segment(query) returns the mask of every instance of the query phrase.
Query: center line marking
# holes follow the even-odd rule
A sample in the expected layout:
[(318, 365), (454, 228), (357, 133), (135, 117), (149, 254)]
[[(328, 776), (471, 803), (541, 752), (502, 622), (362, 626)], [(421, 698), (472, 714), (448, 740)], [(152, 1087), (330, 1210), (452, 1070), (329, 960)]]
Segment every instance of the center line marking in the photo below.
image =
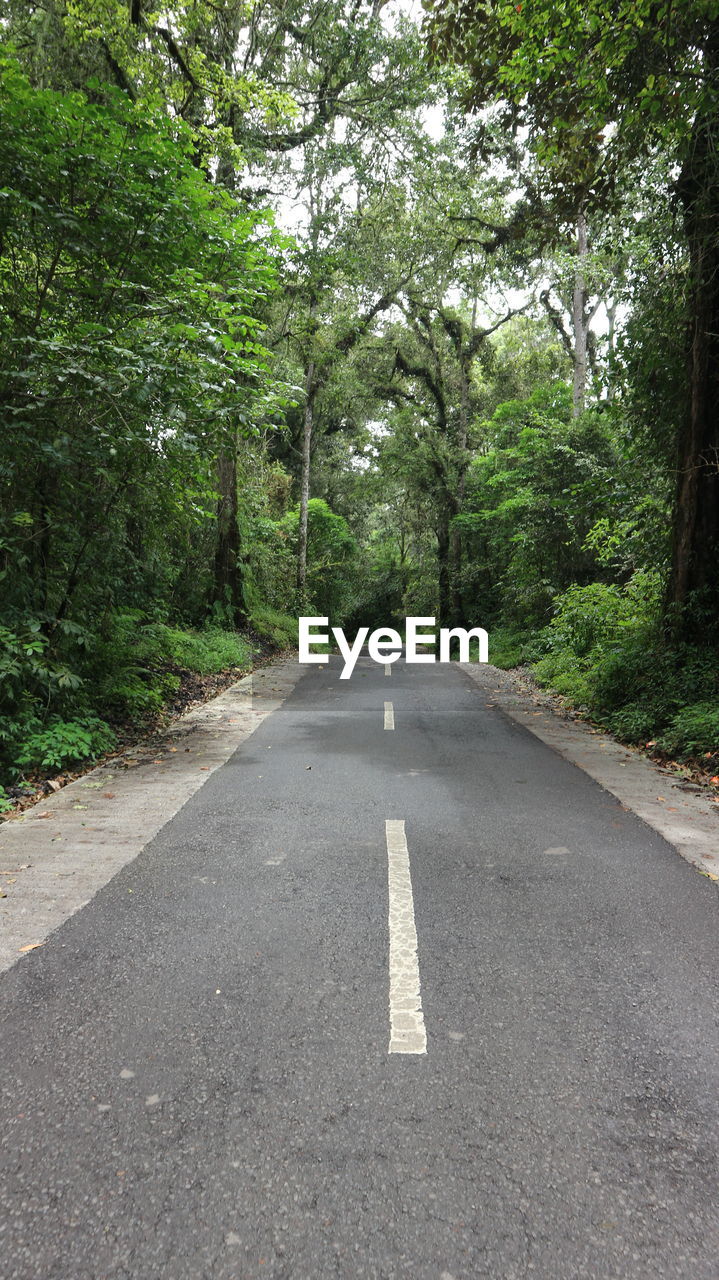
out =
[(389, 917), (389, 983), (390, 1033), (389, 1053), (424, 1054), (427, 1050), (426, 1033), (421, 1002), (418, 951), (409, 860), (404, 821), (386, 820), (386, 838), (388, 859)]
[(384, 701), (384, 730), (395, 730), (393, 705), (391, 701)]
[(390, 676), (391, 674), (391, 664), (389, 663), (385, 663), (384, 672), (385, 676)]

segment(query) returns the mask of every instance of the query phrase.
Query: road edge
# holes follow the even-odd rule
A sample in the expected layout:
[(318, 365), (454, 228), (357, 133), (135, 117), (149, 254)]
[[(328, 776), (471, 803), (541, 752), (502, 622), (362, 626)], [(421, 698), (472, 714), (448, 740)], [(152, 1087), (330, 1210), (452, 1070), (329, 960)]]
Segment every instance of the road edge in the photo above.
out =
[(149, 748), (137, 747), (100, 765), (0, 826), (0, 973), (11, 968), (26, 952), (44, 944), (55, 930), (90, 901), (127, 863), (133, 861), (183, 806), (286, 699), (309, 668), (300, 665), (295, 656), (272, 662), (244, 677), (212, 699), (179, 716)]
[(687, 783), (671, 775), (654, 762), (583, 721), (566, 719), (517, 685), (510, 673), (487, 664), (459, 663), (460, 668), (470, 676), (487, 701), (584, 772), (662, 837), (689, 863), (704, 875), (719, 882), (719, 805), (687, 789)]

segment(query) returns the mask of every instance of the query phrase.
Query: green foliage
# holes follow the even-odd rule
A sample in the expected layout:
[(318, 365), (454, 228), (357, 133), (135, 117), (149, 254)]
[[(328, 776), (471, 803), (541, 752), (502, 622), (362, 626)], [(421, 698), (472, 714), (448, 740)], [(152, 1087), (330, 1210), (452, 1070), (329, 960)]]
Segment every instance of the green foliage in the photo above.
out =
[[(59, 656), (50, 656), (50, 641), (42, 629), (47, 627), (48, 619), (42, 617), (22, 616), (8, 609), (7, 619), (13, 626), (0, 626), (0, 714), (9, 714), (13, 708), (23, 703), (43, 700), (48, 703), (58, 701), (81, 686), (81, 677), (64, 663)], [(75, 642), (84, 643), (87, 635), (81, 629), (64, 622), (60, 629), (62, 638), (72, 637)]]
[(719, 698), (712, 701), (703, 701), (684, 707), (673, 716), (669, 724), (657, 741), (657, 746), (672, 755), (687, 755), (694, 756), (706, 752), (719, 753)]
[(43, 730), (27, 736), (15, 758), (17, 764), (23, 770), (35, 771), (39, 769), (57, 771), (93, 759), (112, 748), (116, 741), (114, 733), (104, 721), (94, 716), (86, 716), (80, 719), (65, 721), (54, 717)]
[(655, 624), (658, 608), (658, 583), (656, 575), (638, 573), (624, 588), (595, 582), (583, 587), (572, 586), (556, 600), (554, 617), (540, 639), (547, 651), (534, 668), (537, 678), (574, 702), (598, 709), (606, 708), (600, 690), (608, 665), (621, 663), (627, 639), (632, 648), (641, 636), (646, 640)]
[[(319, 616), (328, 616), (332, 625), (338, 624), (343, 618), (352, 601), (354, 560), (357, 552), (357, 546), (345, 518), (332, 511), (323, 499), (311, 498), (308, 507), (308, 606)], [(293, 546), (297, 546), (299, 529), (299, 508), (287, 513), (280, 525)]]
[[(182, 671), (204, 676), (228, 670), (247, 671), (252, 665), (253, 649), (249, 640), (238, 633), (211, 626), (189, 630), (150, 620), (140, 611), (132, 610), (106, 615), (99, 633), (82, 633), (79, 648), (76, 635), (65, 637), (73, 667), (71, 680), (64, 679), (66, 666), (49, 667), (41, 655), (48, 644), (42, 637), (26, 646), (16, 634), (3, 631), (4, 669), (12, 672), (4, 684), (5, 698), (0, 723), (0, 767), (13, 777), (26, 770), (56, 770), (94, 758), (111, 747), (115, 738), (107, 720), (115, 724), (153, 722), (180, 687)], [(22, 665), (25, 648), (32, 650)], [(283, 619), (285, 626), (294, 627), (290, 619)]]
[(658, 625), (660, 608), (659, 581), (655, 573), (638, 572), (623, 586), (597, 583), (571, 588), (557, 599), (552, 623), (532, 641), (500, 634), (500, 654), (523, 661), (536, 659), (539, 649), (544, 651), (532, 669), (540, 683), (565, 696), (572, 705), (580, 707), (624, 741), (643, 744), (650, 740), (659, 748), (679, 758), (716, 750), (719, 743), (719, 672), (713, 650), (704, 646), (668, 645)]
[(509, 669), (523, 665), (535, 659), (537, 645), (536, 638), (532, 633), (519, 631), (507, 626), (498, 625), (492, 628), (489, 633), (489, 659), (492, 664), (502, 669)]
[(465, 102), (475, 109), (499, 100), (508, 103), (526, 127), (544, 171), (544, 182), (606, 201), (613, 192), (606, 176), (647, 155), (658, 142), (677, 146), (688, 140), (695, 115), (714, 105), (714, 61), (706, 57), (716, 24), (715, 0), (676, 0), (657, 4), (650, 0), (622, 0), (608, 7), (604, 0), (568, 0), (560, 6), (546, 0), (515, 4), (494, 0), (428, 0), (427, 34), (433, 54), (465, 68), (462, 90)]
[(489, 447), (473, 461), (467, 480), (467, 510), (453, 521), (475, 566), (466, 575), (465, 593), (483, 598), (486, 618), (498, 616), (525, 629), (529, 622), (541, 626), (549, 617), (555, 596), (574, 582), (588, 582), (598, 571), (597, 561), (586, 541), (591, 529), (609, 508), (621, 484), (621, 457), (606, 418), (590, 411), (577, 420), (569, 418), (569, 393), (564, 383), (537, 389), (528, 400), (503, 403), (484, 428)]
[(88, 697), (100, 713), (118, 721), (142, 722), (156, 717), (180, 686), (178, 671), (185, 670), (200, 675), (207, 675), (234, 668), (245, 670), (251, 665), (252, 649), (248, 641), (236, 633), (213, 626), (191, 631), (148, 620), (139, 612), (131, 611), (111, 616), (107, 621), (104, 635), (96, 639), (87, 656), (85, 669)]
[(282, 650), (296, 647), (298, 639), (298, 627), (296, 618), (269, 608), (254, 608), (251, 617), (251, 626), (258, 635), (278, 649)]
[(208, 183), (192, 161), (192, 137), (182, 124), (110, 92), (103, 102), (31, 87), (5, 54), (0, 99), (0, 172), (8, 176), (0, 193), (0, 357), (7, 428), (0, 438), (0, 536), (3, 606), (78, 621), (116, 605), (167, 599), (182, 574), (188, 548), (204, 540), (204, 527), (216, 508), (214, 461), (230, 435), (257, 432), (257, 422), (279, 406), (260, 339), (258, 312), (273, 284), (272, 241), (263, 218), (242, 212), (224, 192)]
[(252, 659), (252, 649), (248, 641), (237, 633), (208, 625), (199, 631), (190, 631), (154, 624), (142, 629), (139, 638), (139, 654), (147, 661), (158, 660), (167, 661), (201, 675), (211, 674), (234, 668), (248, 668)]
[(275, 258), (280, 246), (265, 217), (241, 207), (197, 167), (192, 132), (157, 103), (134, 102), (117, 90), (90, 85), (87, 94), (34, 87), (20, 71), (12, 54), (0, 51), (0, 383), (4, 415), (0, 444), (0, 768), (56, 767), (58, 761), (89, 759), (101, 746), (92, 716), (139, 720), (155, 717), (179, 685), (172, 664), (205, 673), (249, 664), (250, 644), (215, 630), (162, 628), (161, 619), (203, 622), (211, 596), (216, 540), (217, 456), (251, 436), (282, 405), (261, 340), (260, 312), (275, 284)]

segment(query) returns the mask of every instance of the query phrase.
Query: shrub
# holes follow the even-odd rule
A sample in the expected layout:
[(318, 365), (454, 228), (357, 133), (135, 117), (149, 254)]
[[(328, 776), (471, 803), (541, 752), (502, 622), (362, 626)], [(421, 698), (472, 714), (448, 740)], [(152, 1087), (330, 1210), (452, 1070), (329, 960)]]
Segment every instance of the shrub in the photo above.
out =
[(533, 668), (534, 674), (540, 684), (549, 686), (558, 693), (568, 698), (576, 705), (587, 705), (591, 700), (591, 682), (587, 671), (577, 661), (576, 655), (565, 649), (543, 657)]
[(668, 727), (657, 741), (657, 746), (671, 754), (677, 754), (682, 756), (695, 755), (708, 751), (715, 752), (719, 751), (719, 700), (698, 702), (682, 708), (672, 719)]
[(288, 615), (272, 609), (263, 608), (254, 610), (251, 617), (251, 624), (254, 629), (261, 637), (280, 649), (296, 648), (298, 641), (298, 627), (297, 620)]
[(212, 626), (199, 630), (186, 630), (161, 623), (147, 621), (142, 613), (127, 611), (112, 616), (106, 623), (104, 636), (97, 639), (87, 658), (87, 686), (92, 688), (92, 705), (101, 714), (108, 714), (113, 720), (128, 720), (136, 723), (156, 717), (181, 684), (177, 674), (165, 670), (166, 666), (183, 668), (200, 675), (206, 675), (232, 668), (249, 668), (253, 652), (250, 642), (235, 632)]
[(94, 716), (87, 716), (80, 719), (65, 721), (58, 718), (54, 719), (42, 730), (29, 735), (16, 756), (16, 762), (23, 769), (46, 769), (57, 770), (96, 757), (115, 746), (116, 739), (108, 724)]
[(163, 661), (168, 661), (201, 675), (212, 674), (235, 667), (247, 667), (251, 664), (253, 653), (251, 643), (236, 632), (211, 625), (201, 630), (182, 630), (155, 623), (151, 629), (156, 654), (159, 648)]
[(507, 669), (521, 665), (537, 655), (533, 653), (533, 637), (528, 633), (504, 627), (496, 627), (489, 630), (489, 657), (491, 664), (503, 669)]

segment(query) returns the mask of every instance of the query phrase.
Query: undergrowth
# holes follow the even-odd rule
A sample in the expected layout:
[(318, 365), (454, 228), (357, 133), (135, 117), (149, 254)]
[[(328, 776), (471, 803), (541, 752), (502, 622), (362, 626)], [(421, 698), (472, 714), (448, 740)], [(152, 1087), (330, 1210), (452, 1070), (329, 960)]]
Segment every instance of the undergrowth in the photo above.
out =
[(551, 624), (533, 635), (501, 628), (490, 634), (490, 661), (503, 668), (528, 664), (539, 684), (564, 696), (570, 705), (587, 713), (593, 721), (627, 743), (648, 745), (679, 760), (719, 752), (719, 665), (714, 651), (708, 646), (669, 643), (659, 624), (659, 584), (655, 575), (637, 573), (624, 587), (595, 583), (585, 587), (573, 586), (557, 599)]
[(268, 648), (288, 648), (296, 643), (296, 621), (272, 610), (258, 610), (250, 622), (254, 639), (215, 624), (192, 630), (154, 620), (137, 611), (125, 610), (106, 616), (94, 632), (72, 624), (49, 636), (42, 621), (16, 629), (3, 627), (0, 633), (0, 784), (0, 815), (13, 807), (7, 789), (26, 779), (88, 764), (115, 746), (120, 729), (153, 724), (180, 689), (184, 675), (207, 676), (230, 671), (240, 674), (251, 669), (258, 639)]

